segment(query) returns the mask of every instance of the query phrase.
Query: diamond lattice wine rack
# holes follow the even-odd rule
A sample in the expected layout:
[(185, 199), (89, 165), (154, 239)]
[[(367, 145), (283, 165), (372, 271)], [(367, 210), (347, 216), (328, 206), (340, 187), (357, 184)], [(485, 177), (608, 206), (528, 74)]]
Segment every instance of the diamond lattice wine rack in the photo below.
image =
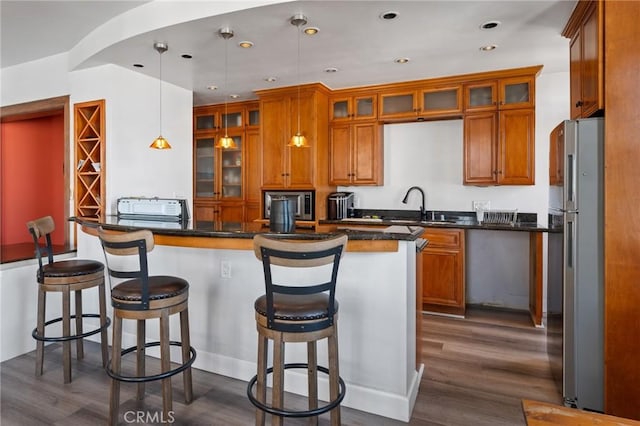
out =
[(82, 218), (99, 220), (104, 217), (105, 171), (105, 100), (98, 100), (82, 103), (74, 104), (75, 144), (76, 169), (75, 174), (75, 215)]

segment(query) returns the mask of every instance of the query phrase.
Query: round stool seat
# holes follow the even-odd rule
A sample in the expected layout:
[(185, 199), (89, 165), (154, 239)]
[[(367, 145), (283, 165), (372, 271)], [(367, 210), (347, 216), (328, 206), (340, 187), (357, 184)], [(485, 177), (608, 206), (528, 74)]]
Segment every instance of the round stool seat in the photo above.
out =
[[(149, 278), (149, 301), (167, 299), (181, 295), (188, 291), (189, 285), (187, 281), (181, 278), (173, 276), (153, 276)], [(129, 302), (140, 302), (142, 299), (142, 281), (139, 279), (133, 279), (121, 283), (112, 288), (111, 298)]]
[(98, 261), (79, 259), (72, 260), (58, 261), (44, 265), (41, 270), (42, 277), (39, 276), (41, 283), (43, 279), (50, 278), (55, 278), (72, 277), (102, 273), (104, 270), (104, 264)]
[[(316, 293), (302, 297), (298, 295), (278, 294), (274, 294), (273, 300), (274, 314), (274, 319), (278, 320), (293, 321), (309, 321), (328, 317), (329, 295), (324, 293)], [(254, 307), (257, 313), (264, 316), (267, 316), (267, 298), (265, 294), (255, 300)], [(334, 303), (334, 312), (337, 313), (339, 304), (336, 300)]]

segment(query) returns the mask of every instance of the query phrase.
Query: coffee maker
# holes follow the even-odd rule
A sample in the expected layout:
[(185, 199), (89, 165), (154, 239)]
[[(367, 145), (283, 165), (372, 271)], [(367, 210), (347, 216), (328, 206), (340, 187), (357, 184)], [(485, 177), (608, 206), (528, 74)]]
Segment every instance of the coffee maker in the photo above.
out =
[(337, 192), (329, 194), (327, 204), (328, 208), (327, 217), (330, 220), (340, 220), (352, 216), (354, 208), (354, 193), (350, 192)]

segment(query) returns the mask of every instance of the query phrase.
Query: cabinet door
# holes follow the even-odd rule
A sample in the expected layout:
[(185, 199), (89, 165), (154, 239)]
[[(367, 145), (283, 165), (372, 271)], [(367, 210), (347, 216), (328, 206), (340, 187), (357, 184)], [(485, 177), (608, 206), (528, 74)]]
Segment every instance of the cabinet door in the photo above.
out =
[(223, 222), (244, 222), (244, 207), (242, 203), (222, 203), (219, 208), (219, 220)]
[(262, 154), (259, 130), (249, 130), (246, 132), (245, 153), (245, 159), (244, 163), (246, 180), (245, 189), (245, 200), (249, 202), (255, 202), (259, 203), (261, 199), (261, 176)]
[(464, 153), (464, 173), (463, 184), (476, 184), (480, 185), (495, 184), (497, 181), (497, 169), (496, 165), (497, 153), (497, 113), (493, 112), (468, 114), (464, 117), (464, 139), (463, 143)]
[(215, 141), (213, 136), (195, 137), (194, 174), (194, 186), (195, 198), (214, 198), (217, 194), (215, 182), (215, 160), (216, 150), (214, 146)]
[(330, 130), (330, 174), (329, 178), (332, 185), (349, 185), (351, 182), (351, 133), (352, 127), (348, 124), (333, 125)]
[(499, 82), (499, 109), (516, 109), (533, 107), (535, 103), (534, 84), (534, 78), (530, 76), (518, 77), (502, 79)]
[(549, 181), (550, 185), (559, 186), (563, 186), (563, 167), (564, 139), (564, 126), (561, 124), (552, 130), (550, 137), (549, 166)]
[(458, 115), (462, 113), (462, 91), (461, 86), (456, 86), (454, 87), (449, 87), (424, 90), (421, 93), (420, 116), (437, 116)]
[(194, 133), (210, 132), (218, 130), (220, 127), (220, 117), (219, 108), (216, 106), (207, 106), (205, 107), (198, 107), (194, 108), (194, 118), (193, 123), (194, 129)]
[[(459, 250), (455, 249), (427, 249), (423, 253), (423, 297), (422, 295), (423, 304), (432, 305), (438, 305), (455, 309), (464, 312), (464, 288), (462, 278), (462, 268)], [(434, 307), (427, 307), (427, 310), (434, 310)]]
[(217, 203), (202, 203), (194, 202), (194, 221), (198, 222), (199, 221), (212, 222), (218, 220), (219, 207)]
[(497, 82), (493, 81), (483, 82), (473, 84), (465, 85), (464, 89), (465, 93), (464, 97), (465, 111), (488, 111), (497, 109), (498, 97)]
[[(313, 188), (314, 184), (313, 178), (315, 169), (314, 157), (314, 153), (317, 148), (317, 142), (315, 139), (315, 117), (316, 111), (314, 103), (315, 99), (312, 94), (311, 96), (303, 94), (298, 103), (298, 98), (291, 98), (290, 103), (290, 132), (285, 139), (287, 146), (290, 139), (298, 130), (298, 119), (301, 133), (306, 137), (310, 146), (302, 148), (286, 146), (288, 162), (285, 171), (285, 183), (286, 187), (299, 188)], [(298, 116), (298, 105), (300, 109), (300, 116)]]
[(581, 97), (581, 117), (585, 118), (590, 116), (600, 108), (599, 101), (601, 95), (599, 91), (600, 65), (599, 25), (597, 9), (597, 5), (594, 1), (586, 15), (585, 20), (582, 26), (581, 41), (582, 46), (581, 71), (581, 79), (580, 81), (582, 90)]
[(582, 111), (582, 85), (581, 78), (582, 56), (582, 45), (580, 32), (578, 32), (571, 41), (570, 50), (570, 115), (571, 119), (576, 119), (581, 117)]
[(221, 193), (219, 198), (224, 199), (243, 199), (243, 145), (242, 131), (235, 135), (229, 132), (229, 136), (233, 139), (237, 148), (219, 149), (221, 160)]
[(352, 184), (359, 185), (382, 185), (382, 158), (383, 154), (379, 136), (379, 126), (376, 121), (371, 123), (361, 123), (352, 125), (352, 167), (351, 176)]
[(285, 148), (286, 146), (285, 135), (289, 135), (289, 123), (288, 119), (290, 112), (288, 101), (281, 99), (264, 99), (261, 103), (262, 122), (260, 127), (263, 150), (262, 175), (262, 183), (264, 187), (277, 188), (282, 188), (285, 184), (285, 165), (287, 160)]
[(499, 124), (500, 128), (499, 149), (498, 183), (506, 185), (533, 185), (535, 181), (534, 176), (535, 141), (534, 124), (534, 110), (529, 109), (509, 110), (500, 112)]
[(409, 91), (386, 93), (380, 94), (379, 119), (388, 119), (414, 117), (417, 115), (417, 100), (416, 91)]
[(377, 115), (377, 95), (367, 95), (363, 96), (353, 96), (353, 114), (352, 118), (355, 120), (363, 120), (376, 119)]

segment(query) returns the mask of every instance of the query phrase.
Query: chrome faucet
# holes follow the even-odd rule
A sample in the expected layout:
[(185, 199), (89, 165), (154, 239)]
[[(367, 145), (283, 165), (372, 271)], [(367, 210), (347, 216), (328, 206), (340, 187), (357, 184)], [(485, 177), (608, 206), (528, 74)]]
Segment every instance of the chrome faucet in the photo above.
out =
[(425, 209), (425, 194), (422, 188), (421, 188), (417, 186), (412, 186), (412, 187), (408, 189), (402, 201), (403, 204), (407, 204), (408, 198), (410, 194), (413, 190), (415, 190), (419, 191), (421, 195), (420, 218), (421, 221), (426, 221), (427, 219), (427, 215)]

